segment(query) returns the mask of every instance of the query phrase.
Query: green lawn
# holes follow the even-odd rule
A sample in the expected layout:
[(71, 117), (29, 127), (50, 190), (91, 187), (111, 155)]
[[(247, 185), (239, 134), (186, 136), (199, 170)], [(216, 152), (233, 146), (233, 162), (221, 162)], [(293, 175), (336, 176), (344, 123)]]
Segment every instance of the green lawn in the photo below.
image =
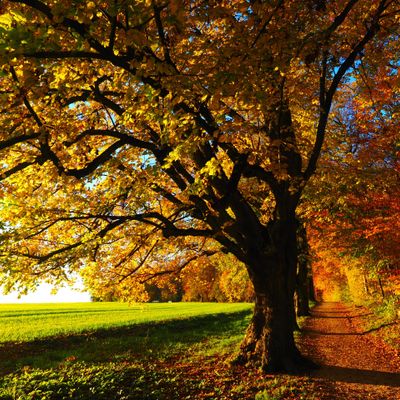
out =
[(78, 304), (12, 305), (0, 305), (0, 400), (217, 400), (319, 400), (314, 394), (316, 388), (309, 378), (296, 376), (266, 377), (256, 368), (245, 366), (233, 366), (230, 362), (238, 353), (240, 344), (251, 317), (252, 304), (196, 303), (157, 303), (131, 306), (115, 303), (82, 303)]
[(251, 304), (235, 303), (149, 303), (129, 305), (125, 303), (59, 303), (57, 304), (0, 304), (0, 342), (22, 342), (55, 336), (66, 335), (116, 327), (126, 327), (131, 325), (201, 316), (206, 315), (237, 312), (251, 309)]

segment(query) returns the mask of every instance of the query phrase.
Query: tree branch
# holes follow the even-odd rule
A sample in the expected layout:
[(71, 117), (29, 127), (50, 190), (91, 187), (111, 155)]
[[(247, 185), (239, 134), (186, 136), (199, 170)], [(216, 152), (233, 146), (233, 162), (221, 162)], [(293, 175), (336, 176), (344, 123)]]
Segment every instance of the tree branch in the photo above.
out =
[(64, 247), (63, 247), (48, 253), (44, 255), (32, 255), (28, 253), (19, 253), (17, 252), (12, 254), (16, 254), (15, 255), (33, 259), (37, 260), (40, 263), (42, 263), (57, 255), (64, 253), (77, 247), (81, 245), (83, 243), (80, 241)]
[(92, 59), (108, 60), (109, 58), (97, 52), (83, 51), (72, 50), (70, 51), (60, 51), (50, 50), (46, 51), (25, 52), (23, 55), (28, 58), (47, 59), (69, 59), (74, 58), (87, 59), (91, 60)]
[(176, 269), (159, 271), (153, 273), (148, 275), (148, 277), (141, 280), (140, 283), (145, 283), (159, 276), (175, 273), (173, 274), (179, 274), (180, 272), (194, 261), (200, 258), (205, 256), (209, 257), (213, 255), (217, 254), (217, 251), (207, 251), (207, 250), (192, 256), (181, 264)]
[(111, 159), (114, 152), (125, 145), (126, 145), (126, 141), (120, 140), (110, 146), (98, 156), (91, 161), (87, 166), (81, 169), (64, 169), (64, 173), (69, 176), (73, 176), (79, 179), (89, 175), (94, 172), (97, 168), (105, 163)]
[(328, 39), (332, 34), (345, 20), (347, 16), (359, 0), (350, 0), (347, 4), (346, 6), (341, 13), (337, 16), (329, 27), (325, 32), (325, 38)]
[[(373, 38), (379, 29), (379, 17), (387, 7), (386, 0), (381, 0), (379, 5), (375, 13), (371, 19), (371, 23), (364, 36), (353, 48), (353, 49), (347, 57), (341, 64), (333, 78), (330, 86), (325, 95), (320, 94), (320, 101), (323, 100), (323, 102), (320, 106), (320, 113), (315, 143), (309, 159), (308, 165), (303, 175), (306, 182), (315, 171), (318, 160), (321, 152), (325, 137), (327, 123), (334, 96), (341, 81), (344, 76), (352, 66), (358, 56), (362, 51), (367, 43)], [(325, 82), (326, 69), (326, 65), (324, 65), (321, 80)], [(325, 91), (325, 85), (319, 89)], [(325, 64), (328, 62), (324, 59)]]
[(6, 171), (1, 173), (0, 176), (0, 181), (5, 179), (20, 171), (21, 171), (30, 166), (35, 164), (37, 162), (35, 161), (31, 161), (33, 162), (25, 161), (27, 162), (22, 162), (13, 167)]
[(164, 7), (160, 7), (156, 6), (153, 2), (153, 8), (157, 29), (158, 33), (163, 50), (164, 54), (164, 58), (167, 63), (173, 67), (176, 72), (178, 72), (176, 66), (173, 62), (171, 58), (167, 42), (165, 37), (165, 33), (162, 22), (160, 13)]
[(131, 276), (141, 268), (145, 263), (150, 256), (159, 241), (157, 239), (146, 253), (144, 257), (143, 257), (135, 268), (128, 273), (122, 276), (119, 281), (118, 283), (120, 283), (124, 280)]
[(16, 144), (25, 142), (32, 139), (36, 139), (40, 136), (40, 132), (38, 132), (28, 135), (26, 135), (28, 134), (16, 136), (2, 141), (0, 141), (0, 150), (2, 150), (11, 147)]

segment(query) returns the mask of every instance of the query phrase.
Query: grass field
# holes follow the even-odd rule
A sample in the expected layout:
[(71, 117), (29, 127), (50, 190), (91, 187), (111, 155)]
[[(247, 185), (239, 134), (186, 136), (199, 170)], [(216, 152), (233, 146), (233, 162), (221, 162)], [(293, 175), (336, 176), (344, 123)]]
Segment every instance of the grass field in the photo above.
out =
[(115, 327), (125, 327), (131, 325), (201, 316), (213, 314), (238, 312), (250, 309), (251, 305), (240, 303), (150, 303), (131, 305), (124, 303), (58, 303), (56, 304), (0, 304), (0, 342), (12, 342), (28, 341), (55, 336), (73, 334)]
[(124, 304), (108, 303), (76, 304), (0, 305), (0, 400), (207, 400), (318, 400), (313, 394), (315, 388), (308, 378), (296, 376), (266, 377), (256, 368), (232, 366), (230, 362), (238, 352), (240, 344), (251, 317), (251, 304), (195, 303), (161, 303), (129, 306)]

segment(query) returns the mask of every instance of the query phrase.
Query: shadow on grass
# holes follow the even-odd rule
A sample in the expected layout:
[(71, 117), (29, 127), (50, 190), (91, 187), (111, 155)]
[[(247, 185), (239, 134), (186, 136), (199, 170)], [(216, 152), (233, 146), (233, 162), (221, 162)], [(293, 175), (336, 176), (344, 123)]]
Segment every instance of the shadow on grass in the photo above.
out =
[(168, 358), (177, 353), (194, 352), (210, 352), (235, 344), (243, 334), (250, 320), (251, 312), (246, 310), (241, 312), (225, 313), (133, 325), (126, 327), (117, 327), (102, 329), (98, 329), (77, 334), (65, 335), (21, 343), (8, 342), (0, 344), (0, 375), (6, 374), (24, 366), (29, 366), (37, 368), (51, 368), (69, 359), (74, 359), (87, 362), (100, 362), (118, 360), (137, 360), (149, 358)]

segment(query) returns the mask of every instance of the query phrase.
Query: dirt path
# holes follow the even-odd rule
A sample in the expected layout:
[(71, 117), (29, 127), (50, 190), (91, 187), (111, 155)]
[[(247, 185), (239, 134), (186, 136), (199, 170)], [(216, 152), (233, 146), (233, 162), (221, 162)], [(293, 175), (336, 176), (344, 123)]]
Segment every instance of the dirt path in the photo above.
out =
[(326, 395), (321, 400), (400, 400), (400, 359), (396, 353), (382, 343), (376, 335), (365, 332), (363, 320), (369, 316), (366, 310), (338, 303), (323, 303), (313, 308), (312, 317), (308, 319), (304, 328), (304, 335), (301, 341), (301, 348), (308, 356), (323, 367), (311, 374)]

